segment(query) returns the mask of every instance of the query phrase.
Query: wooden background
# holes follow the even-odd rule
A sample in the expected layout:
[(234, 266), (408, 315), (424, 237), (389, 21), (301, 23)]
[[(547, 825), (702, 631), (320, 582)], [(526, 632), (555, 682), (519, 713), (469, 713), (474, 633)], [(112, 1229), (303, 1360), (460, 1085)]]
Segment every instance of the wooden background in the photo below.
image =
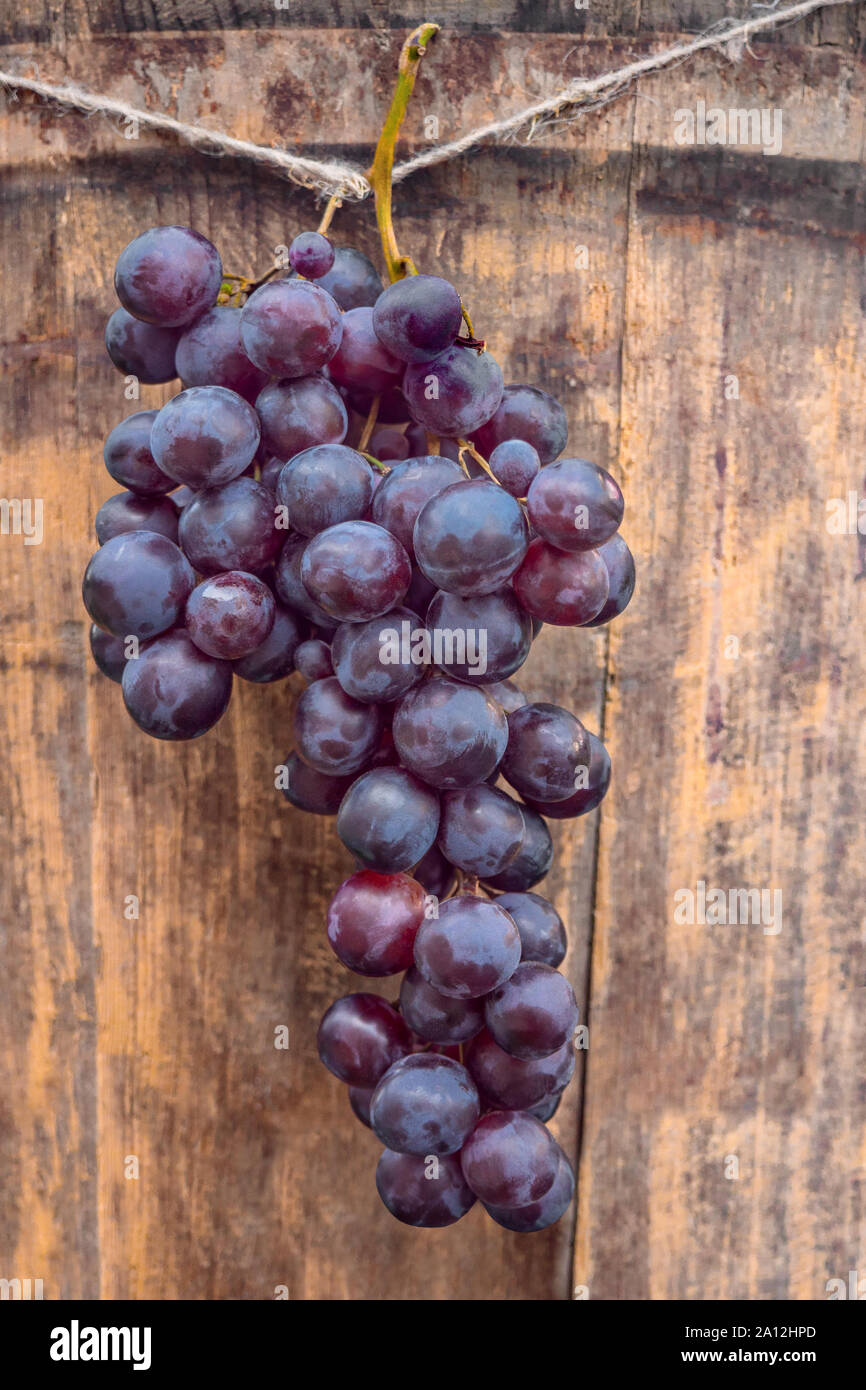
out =
[[(293, 1299), (820, 1299), (828, 1280), (866, 1271), (863, 777), (866, 770), (864, 596), (857, 536), (827, 533), (826, 501), (862, 489), (866, 459), (864, 141), (866, 7), (857, 4), (755, 42), (739, 63), (709, 53), (531, 146), (492, 147), (411, 179), (395, 196), (402, 243), (421, 268), (453, 278), (507, 373), (558, 393), (570, 414), (571, 450), (611, 467), (627, 493), (624, 533), (638, 557), (639, 592), (612, 631), (545, 631), (520, 679), (532, 697), (563, 702), (605, 737), (615, 778), (601, 813), (555, 829), (558, 858), (547, 885), (571, 934), (567, 968), (590, 1028), (590, 1048), (553, 1126), (579, 1168), (579, 1203), (553, 1231), (527, 1238), (501, 1231), (478, 1208), (456, 1229), (419, 1233), (397, 1225), (379, 1204), (373, 1181), (378, 1147), (315, 1056), (315, 1025), (330, 1000), (354, 986), (325, 941), (324, 907), (350, 863), (329, 821), (295, 813), (273, 789), (273, 768), (286, 754), (298, 679), (264, 691), (241, 683), (219, 729), (192, 746), (164, 746), (137, 732), (89, 657), (79, 588), (98, 504), (115, 489), (100, 463), (103, 436), (131, 407), (101, 348), (115, 255), (153, 222), (189, 222), (216, 240), (231, 270), (263, 269), (274, 247), (317, 220), (313, 196), (257, 169), (24, 100), (0, 110), (2, 329), (0, 491), (44, 500), (44, 543), (0, 535), (3, 584), (0, 797), (0, 1277), (43, 1277), (46, 1298), (270, 1299), (281, 1284)], [(23, 0), (4, 7), (0, 61), (234, 131), (364, 161), (372, 150), (403, 36), (423, 13), (396, 3), (313, 0), (280, 12), (264, 0)], [(569, 1), (441, 0), (428, 15), (446, 26), (421, 71), (402, 149), (424, 147), (424, 117), (438, 115), (442, 139), (702, 26), (724, 10), (719, 0), (594, 0), (580, 12)], [(674, 144), (674, 111), (706, 104), (783, 110), (783, 153)], [(697, 884), (782, 891), (783, 930), (676, 925), (673, 894)], [(377, 254), (370, 204), (339, 213), (335, 238)], [(141, 897), (140, 921), (123, 918), (128, 894)], [(280, 1023), (292, 1031), (288, 1054), (272, 1045)], [(143, 406), (162, 402), (164, 388), (144, 388)]]

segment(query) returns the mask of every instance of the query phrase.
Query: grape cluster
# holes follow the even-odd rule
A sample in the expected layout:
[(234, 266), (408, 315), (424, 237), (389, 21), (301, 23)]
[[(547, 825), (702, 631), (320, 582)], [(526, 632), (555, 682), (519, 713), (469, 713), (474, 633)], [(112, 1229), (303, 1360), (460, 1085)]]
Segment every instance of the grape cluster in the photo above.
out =
[(567, 951), (563, 922), (535, 887), (550, 869), (554, 849), (546, 820), (579, 816), (599, 805), (610, 779), (606, 748), (567, 709), (529, 701), (513, 680), (543, 626), (597, 626), (625, 610), (634, 586), (634, 559), (618, 532), (624, 506), (621, 490), (604, 468), (563, 454), (568, 432), (563, 407), (541, 388), (504, 382), (500, 366), (475, 335), (456, 288), (436, 275), (410, 274), (385, 288), (368, 258), (311, 231), (293, 240), (286, 275), (234, 285), (211, 242), (187, 227), (151, 228), (122, 251), (114, 280), (120, 304), (107, 323), (106, 348), (119, 370), (149, 384), (181, 379), (184, 388), (159, 410), (140, 410), (114, 427), (104, 445), (107, 470), (125, 490), (101, 506), (83, 588), (96, 663), (121, 686), (127, 711), (142, 729), (160, 739), (189, 739), (207, 732), (227, 708), (234, 677), (268, 683), (298, 670), (308, 683), (295, 705), (294, 750), (281, 766), (287, 800), (308, 812), (331, 816), (357, 867), (330, 901), (326, 934), (339, 961), (362, 977), (403, 976), (396, 1002), (363, 991), (339, 998), (326, 1012), (317, 1035), (321, 1060), (348, 1088), (352, 1109), (385, 1146), (376, 1171), (379, 1194), (393, 1216), (413, 1226), (451, 1225), (479, 1199), (496, 1222), (512, 1231), (537, 1231), (559, 1220), (574, 1194), (573, 1170), (546, 1127), (574, 1070), (575, 998), (559, 967)]

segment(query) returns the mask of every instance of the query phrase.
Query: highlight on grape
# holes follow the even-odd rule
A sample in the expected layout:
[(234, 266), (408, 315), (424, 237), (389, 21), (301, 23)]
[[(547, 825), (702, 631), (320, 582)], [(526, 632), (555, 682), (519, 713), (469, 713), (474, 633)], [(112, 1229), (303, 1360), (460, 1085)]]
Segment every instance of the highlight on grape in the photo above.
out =
[[(473, 327), (458, 287), (436, 273), (421, 273), (383, 236), (389, 286), (365, 255), (328, 237), (334, 198), (318, 229), (299, 232), (285, 257), (259, 282), (225, 272), (218, 249), (192, 227), (153, 226), (121, 250), (114, 277), (119, 301), (106, 328), (106, 349), (117, 370), (151, 384), (179, 380), (179, 390), (160, 410), (139, 410), (116, 423), (105, 443), (105, 465), (122, 490), (101, 507), (82, 588), (94, 661), (120, 688), (129, 717), (153, 738), (179, 741), (204, 736), (225, 714), (236, 679), (266, 684), (298, 674), (307, 682), (294, 709), (294, 749), (277, 768), (276, 784), (294, 808), (336, 818), (336, 831), (357, 865), (330, 901), (326, 926), (330, 948), (347, 969), (373, 980), (395, 977), (392, 998), (355, 991), (336, 1000), (321, 1019), (317, 1044), (323, 1065), (347, 1087), (352, 1112), (384, 1145), (375, 1176), (379, 1196), (394, 1218), (419, 1228), (450, 1225), (479, 1201), (498, 1225), (527, 1234), (559, 1221), (574, 1196), (572, 1168), (547, 1126), (574, 1071), (578, 1006), (561, 966), (568, 948), (564, 923), (537, 887), (551, 868), (554, 846), (547, 822), (591, 813), (607, 792), (612, 768), (604, 745), (568, 709), (528, 698), (515, 680), (535, 641), (556, 642), (559, 627), (596, 627), (623, 613), (635, 587), (634, 559), (619, 531), (625, 500), (612, 475), (593, 463), (565, 453), (569, 429), (562, 404), (536, 383), (509, 382)], [(390, 183), (383, 220), (390, 227)]]

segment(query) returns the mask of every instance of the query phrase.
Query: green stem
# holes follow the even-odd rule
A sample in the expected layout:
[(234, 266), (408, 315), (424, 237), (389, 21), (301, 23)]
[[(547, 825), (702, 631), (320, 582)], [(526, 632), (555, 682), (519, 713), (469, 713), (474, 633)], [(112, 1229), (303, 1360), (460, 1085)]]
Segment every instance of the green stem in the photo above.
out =
[(368, 177), (374, 192), (377, 220), (390, 281), (395, 281), (417, 272), (411, 258), (400, 254), (392, 222), (392, 174), (396, 139), (414, 86), (418, 68), (427, 45), (439, 30), (438, 24), (426, 22), (417, 27), (406, 41), (400, 55), (397, 80), (390, 108), (382, 129)]

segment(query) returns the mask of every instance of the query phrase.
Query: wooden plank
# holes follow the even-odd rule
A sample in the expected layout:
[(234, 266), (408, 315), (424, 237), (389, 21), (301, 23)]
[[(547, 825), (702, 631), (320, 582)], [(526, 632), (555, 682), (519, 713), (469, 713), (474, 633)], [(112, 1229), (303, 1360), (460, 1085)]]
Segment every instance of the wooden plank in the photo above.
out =
[[(141, 40), (120, 38), (73, 40), (38, 64), (41, 77), (59, 82), (84, 80), (90, 90), (266, 145), (279, 144), (305, 152), (313, 148), (365, 165), (378, 134), (382, 110), (389, 99), (400, 40), (350, 31), (294, 30), (282, 33), (220, 32), (149, 37), (146, 54), (130, 56)], [(558, 91), (567, 76), (612, 71), (636, 56), (633, 43), (605, 38), (589, 39), (577, 53), (570, 35), (522, 36), (444, 33), (421, 71), (400, 143), (405, 156), (485, 124), (493, 113), (511, 113)], [(746, 52), (728, 77), (729, 61), (719, 53), (695, 60), (706, 79), (702, 91), (724, 93), (744, 108), (766, 106), (765, 77), (784, 107), (785, 154), (823, 158), (831, 131), (844, 141), (838, 157), (859, 159), (859, 130), (847, 114), (858, 71), (856, 56), (842, 43), (804, 47), (800, 26), (789, 31), (786, 49)], [(163, 188), (176, 159), (175, 139), (98, 117), (86, 117), (25, 94), (0, 102), (0, 160), (14, 150), (14, 174), (36, 167), (92, 177), (92, 160), (103, 155), (117, 162), (111, 177), (145, 179)], [(595, 150), (601, 158), (630, 151), (630, 107), (625, 98), (572, 124), (557, 124), (537, 136), (528, 148), (529, 168), (539, 167), (555, 151)], [(653, 139), (677, 152), (674, 91), (681, 79), (666, 71), (643, 81), (640, 101), (661, 102), (666, 118), (653, 124)], [(26, 72), (34, 70), (31, 48), (12, 46), (2, 60)], [(323, 73), (340, 72), (339, 96), (333, 101), (324, 98)], [(825, 85), (841, 110), (820, 101)], [(238, 105), (238, 83), (243, 81), (244, 101)]]
[[(864, 1215), (860, 1180), (866, 1141), (859, 1061), (864, 1043), (861, 970), (863, 869), (857, 788), (863, 775), (864, 658), (860, 636), (857, 536), (827, 534), (827, 500), (860, 488), (866, 427), (862, 285), (864, 179), (862, 166), (832, 161), (833, 137), (844, 148), (847, 124), (824, 88), (826, 158), (819, 163), (769, 159), (751, 168), (723, 153), (667, 158), (657, 152), (659, 125), (671, 116), (663, 104), (639, 103), (629, 228), (622, 420), (628, 534), (639, 559), (637, 599), (612, 638), (607, 720), (616, 777), (602, 816), (575, 1281), (597, 1299), (822, 1299), (828, 1280), (855, 1268)], [(719, 889), (759, 888), (782, 893), (782, 927), (678, 925), (675, 894), (700, 882)], [(678, 104), (732, 96), (712, 74), (696, 72), (680, 79)], [(849, 121), (861, 133), (863, 85), (859, 77)], [(766, 103), (789, 102), (768, 73)], [(726, 399), (725, 383), (734, 374), (740, 396)], [(807, 84), (808, 106), (818, 102), (817, 87)]]
[[(84, 537), (90, 528), (85, 487), (86, 453), (79, 436), (74, 353), (47, 351), (4, 362), (0, 435), (3, 498), (43, 502), (41, 530), (31, 531), (34, 545), (13, 530), (0, 536), (4, 583), (2, 746), (0, 765), (0, 824), (4, 869), (0, 879), (0, 953), (3, 983), (0, 1035), (2, 1114), (0, 1121), (4, 1199), (0, 1231), (2, 1278), (43, 1279), (45, 1298), (99, 1296), (96, 976), (98, 968), (89, 867), (93, 830), (94, 780), (87, 752), (86, 659), (77, 612), (80, 580), (77, 563), (70, 567), (68, 537)], [(42, 272), (46, 247), (62, 245), (63, 195), (43, 205), (37, 221), (32, 203), (6, 205), (1, 252), (7, 267), (14, 256), (22, 273), (21, 245), (31, 248), (27, 272), (19, 280), (20, 298), (3, 293), (5, 326), (55, 340), (71, 331), (70, 281)]]
[[(23, 0), (6, 16), (0, 42), (48, 44), (77, 35), (110, 35), (245, 30), (260, 33), (295, 29), (372, 30), (391, 43), (429, 17), (448, 30), (465, 33), (564, 34), (579, 38), (585, 35), (627, 36), (700, 32), (725, 15), (747, 15), (751, 10), (743, 0), (721, 6), (718, 0), (574, 0), (439, 0), (434, 7), (392, 3), (388, 0), (307, 0), (300, 6), (293, 0), (68, 0), (60, 7), (51, 7), (42, 0)], [(860, 6), (811, 16), (806, 22), (812, 41), (857, 43), (864, 32)], [(786, 42), (771, 36), (768, 42)]]

